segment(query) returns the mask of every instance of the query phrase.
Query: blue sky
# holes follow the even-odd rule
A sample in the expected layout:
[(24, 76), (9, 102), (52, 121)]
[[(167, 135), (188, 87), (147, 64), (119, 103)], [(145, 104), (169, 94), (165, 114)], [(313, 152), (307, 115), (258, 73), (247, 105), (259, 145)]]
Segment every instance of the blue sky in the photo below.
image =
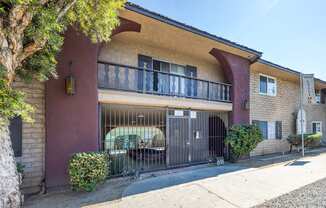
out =
[(274, 63), (300, 71), (304, 73), (314, 73), (316, 77), (326, 80), (326, 52), (326, 0), (221, 0), (130, 0), (132, 2), (181, 22), (191, 25), (208, 32), (239, 43), (249, 47), (263, 52), (263, 58)]

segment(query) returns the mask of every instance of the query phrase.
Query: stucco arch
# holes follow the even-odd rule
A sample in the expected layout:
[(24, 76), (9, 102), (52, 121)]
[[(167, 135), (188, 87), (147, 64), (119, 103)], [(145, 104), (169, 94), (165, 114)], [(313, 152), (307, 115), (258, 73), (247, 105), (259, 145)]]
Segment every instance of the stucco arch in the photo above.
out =
[(249, 123), (249, 110), (247, 107), (249, 103), (249, 98), (250, 90), (249, 79), (250, 81), (249, 73), (250, 61), (246, 59), (239, 56), (228, 53), (215, 48), (213, 48), (209, 53), (216, 58), (221, 65), (224, 72), (226, 78), (232, 85), (232, 90), (231, 95), (233, 106), (233, 110), (230, 116), (230, 122), (233, 124)]
[[(120, 23), (118, 27), (117, 27), (112, 31), (111, 38), (116, 35), (125, 32), (141, 32), (141, 24), (138, 23), (134, 21), (120, 17), (119, 16)], [(97, 57), (99, 57), (101, 51), (103, 46), (107, 43), (103, 42), (102, 42), (97, 44), (98, 48), (97, 53)]]

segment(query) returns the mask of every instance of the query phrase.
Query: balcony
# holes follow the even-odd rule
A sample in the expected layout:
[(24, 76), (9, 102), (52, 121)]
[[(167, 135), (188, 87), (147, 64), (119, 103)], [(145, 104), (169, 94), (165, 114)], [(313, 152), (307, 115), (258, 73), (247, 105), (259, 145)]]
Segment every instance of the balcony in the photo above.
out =
[(188, 98), (231, 103), (231, 85), (223, 83), (214, 82), (176, 74), (149, 69), (145, 69), (136, 67), (112, 63), (98, 62), (98, 89), (105, 89), (143, 93), (164, 96), (168, 96)]

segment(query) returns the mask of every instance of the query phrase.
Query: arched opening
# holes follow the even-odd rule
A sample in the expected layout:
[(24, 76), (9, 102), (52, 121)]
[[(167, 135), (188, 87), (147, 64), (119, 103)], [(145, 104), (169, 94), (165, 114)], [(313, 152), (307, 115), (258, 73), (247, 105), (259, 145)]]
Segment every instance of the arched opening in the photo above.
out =
[(213, 115), (209, 117), (209, 151), (210, 155), (213, 155), (217, 157), (223, 157), (224, 153), (224, 148), (225, 146), (224, 141), (227, 134), (227, 131), (225, 125), (223, 121), (220, 117), (216, 115)]

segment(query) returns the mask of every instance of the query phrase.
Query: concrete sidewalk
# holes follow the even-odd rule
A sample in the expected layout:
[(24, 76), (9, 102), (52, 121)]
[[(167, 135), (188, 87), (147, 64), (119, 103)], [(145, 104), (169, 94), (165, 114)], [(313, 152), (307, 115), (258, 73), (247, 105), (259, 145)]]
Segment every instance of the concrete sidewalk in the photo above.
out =
[(279, 196), (326, 177), (326, 154), (318, 154), (314, 156), (309, 156), (301, 159), (274, 165), (255, 168), (246, 168), (242, 165), (227, 165), (223, 167), (209, 167), (196, 170), (160, 176), (135, 182), (126, 188), (122, 195), (121, 199), (114, 201), (101, 203), (85, 206), (90, 208), (111, 207), (136, 207), (146, 208), (157, 207), (203, 207), (207, 208), (214, 207), (228, 207), (232, 208), (237, 207), (251, 207), (265, 202), (266, 201)]
[(113, 207), (132, 207), (136, 208), (163, 207), (246, 207), (260, 204), (267, 200), (271, 199), (326, 177), (326, 149), (318, 149), (309, 153), (307, 157), (301, 158), (299, 154), (279, 155), (272, 155), (260, 157), (256, 157), (246, 161), (242, 161), (236, 164), (228, 164), (218, 167), (210, 165), (203, 165), (171, 170), (162, 171), (141, 175), (141, 179), (133, 180), (130, 178), (120, 178), (108, 181), (104, 184), (98, 187), (96, 191), (91, 193), (66, 191), (50, 191), (48, 194), (30, 197), (26, 200), (25, 207), (30, 208), (59, 208), (63, 207), (67, 208), (88, 207), (92, 208)]

